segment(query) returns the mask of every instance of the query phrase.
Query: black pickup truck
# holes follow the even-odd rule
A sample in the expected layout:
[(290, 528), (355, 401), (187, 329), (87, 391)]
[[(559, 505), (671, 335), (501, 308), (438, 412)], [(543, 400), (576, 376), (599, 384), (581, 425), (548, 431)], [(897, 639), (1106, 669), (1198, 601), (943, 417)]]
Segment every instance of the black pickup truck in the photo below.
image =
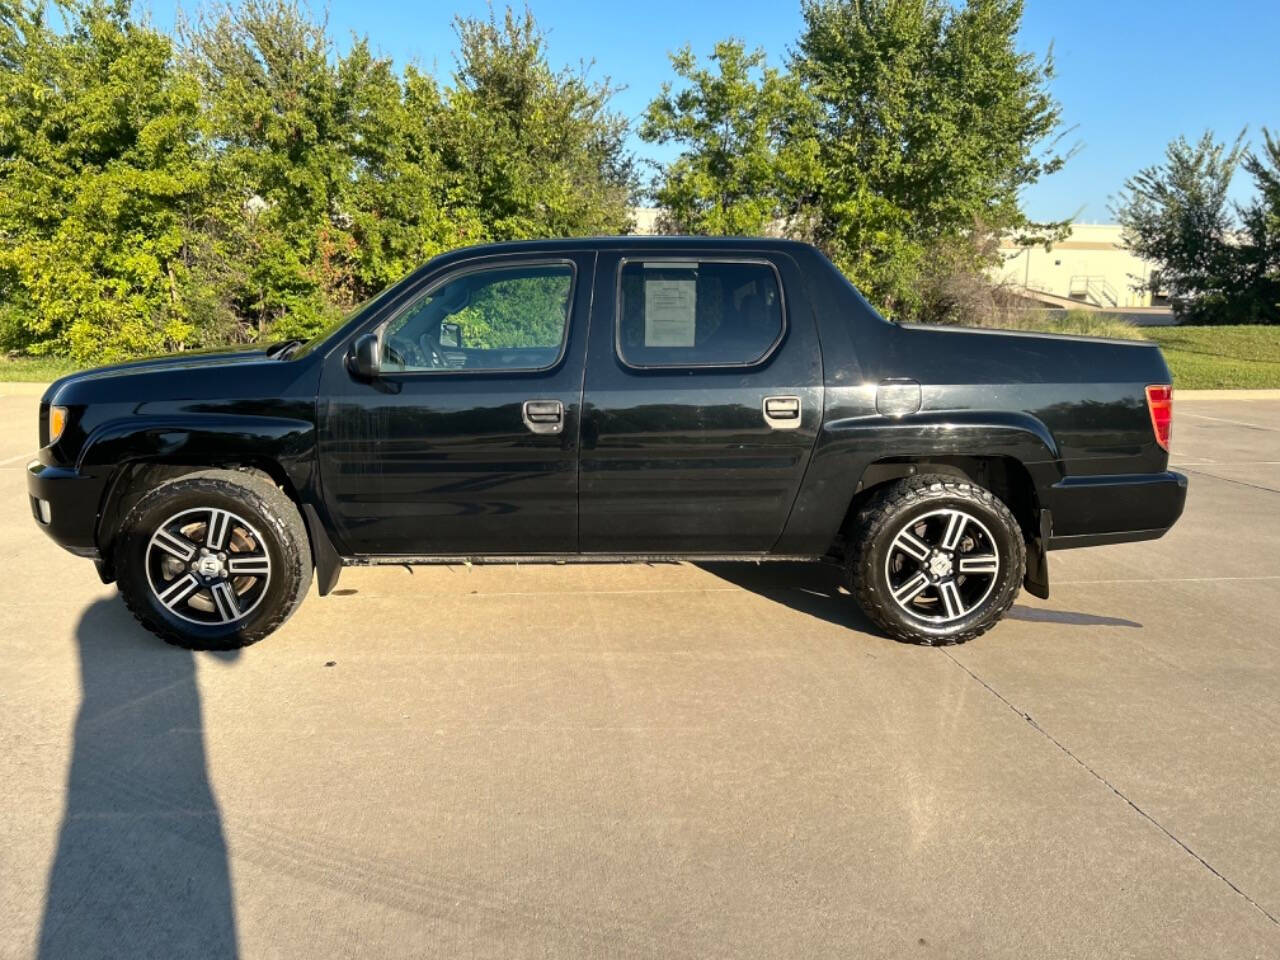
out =
[(1187, 479), (1168, 470), (1171, 378), (1158, 348), (1147, 343), (903, 325), (886, 322), (816, 249), (780, 240), (625, 237), (514, 243), (459, 250), (433, 260), (310, 342), (235, 351), (185, 353), (79, 373), (52, 384), (39, 406), (40, 453), (27, 472), (34, 518), (62, 547), (93, 560), (143, 624), (168, 641), (199, 648), (235, 647), (260, 639), (282, 623), (303, 600), (314, 572), (321, 596), (332, 590), (344, 564), (684, 559), (823, 560), (844, 565), (852, 594), (870, 619), (894, 638), (934, 643), (968, 640), (994, 625), (1021, 588), (1048, 596), (1047, 550), (1160, 537), (1183, 511)]

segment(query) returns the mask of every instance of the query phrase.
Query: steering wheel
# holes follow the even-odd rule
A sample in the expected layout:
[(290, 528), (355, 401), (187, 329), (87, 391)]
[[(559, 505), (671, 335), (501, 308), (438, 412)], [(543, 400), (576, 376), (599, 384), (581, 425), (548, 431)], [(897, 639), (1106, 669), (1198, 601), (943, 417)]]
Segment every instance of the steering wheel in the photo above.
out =
[(398, 364), (403, 368), (422, 368), (427, 366), (426, 358), (420, 348), (410, 339), (393, 335), (386, 340), (386, 348), (389, 359)]

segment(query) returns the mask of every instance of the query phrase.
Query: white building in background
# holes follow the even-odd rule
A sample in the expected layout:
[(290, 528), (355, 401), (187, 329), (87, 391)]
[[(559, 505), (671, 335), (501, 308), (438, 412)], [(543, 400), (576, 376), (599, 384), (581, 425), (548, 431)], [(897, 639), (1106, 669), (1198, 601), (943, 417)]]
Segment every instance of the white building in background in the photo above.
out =
[[(1122, 226), (1111, 224), (1074, 224), (1067, 238), (1054, 244), (1047, 251), (1043, 245), (1026, 248), (1020, 247), (1013, 236), (1007, 237), (999, 245), (1003, 263), (992, 271), (993, 279), (1005, 283), (1036, 305), (1069, 308), (1080, 307), (1122, 312), (1136, 310), (1162, 314), (1168, 311), (1164, 299), (1136, 289), (1150, 277), (1152, 264), (1136, 256), (1124, 246)], [(632, 208), (633, 229), (636, 234), (656, 234), (660, 209), (651, 207)]]
[(630, 210), (633, 223), (632, 232), (638, 235), (653, 235), (658, 233), (658, 219), (662, 209), (655, 207), (635, 207)]
[(1021, 249), (1013, 237), (1006, 237), (999, 248), (1005, 263), (995, 271), (998, 279), (1048, 306), (1081, 306), (1109, 310), (1133, 308), (1164, 307), (1163, 299), (1137, 289), (1148, 280), (1153, 265), (1135, 255), (1124, 246), (1122, 226), (1111, 224), (1074, 224), (1069, 236), (1046, 250), (1044, 245)]

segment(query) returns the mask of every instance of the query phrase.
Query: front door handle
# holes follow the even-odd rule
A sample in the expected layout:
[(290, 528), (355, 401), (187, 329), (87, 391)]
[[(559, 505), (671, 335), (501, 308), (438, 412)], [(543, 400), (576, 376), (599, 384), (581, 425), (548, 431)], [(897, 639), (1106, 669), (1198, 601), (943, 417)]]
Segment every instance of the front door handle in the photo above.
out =
[(527, 428), (532, 432), (538, 434), (558, 434), (563, 430), (564, 422), (564, 411), (562, 402), (558, 400), (528, 400), (523, 403), (522, 412), (523, 420)]
[(773, 429), (797, 429), (801, 423), (801, 399), (796, 396), (773, 396), (764, 398), (763, 405), (763, 414), (765, 422)]

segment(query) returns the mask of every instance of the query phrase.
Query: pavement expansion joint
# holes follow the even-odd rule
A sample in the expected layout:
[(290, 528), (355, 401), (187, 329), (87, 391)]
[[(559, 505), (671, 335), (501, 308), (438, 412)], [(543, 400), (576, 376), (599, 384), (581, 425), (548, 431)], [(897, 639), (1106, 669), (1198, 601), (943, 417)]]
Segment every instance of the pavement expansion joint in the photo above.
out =
[(941, 652), (956, 665), (1074, 762), (1107, 788), (1140, 816), (1156, 828), (1273, 924), (1280, 927), (1280, 920), (1209, 863), (1172, 832), (1074, 753), (1033, 719), (1029, 714), (1019, 708), (979, 675), (959, 661), (948, 649), (940, 648)]
[(1274, 494), (1280, 492), (1272, 488), (1244, 481), (1213, 474), (1202, 470), (1189, 468), (1184, 465), (1179, 468), (1187, 473), (1239, 485)]

